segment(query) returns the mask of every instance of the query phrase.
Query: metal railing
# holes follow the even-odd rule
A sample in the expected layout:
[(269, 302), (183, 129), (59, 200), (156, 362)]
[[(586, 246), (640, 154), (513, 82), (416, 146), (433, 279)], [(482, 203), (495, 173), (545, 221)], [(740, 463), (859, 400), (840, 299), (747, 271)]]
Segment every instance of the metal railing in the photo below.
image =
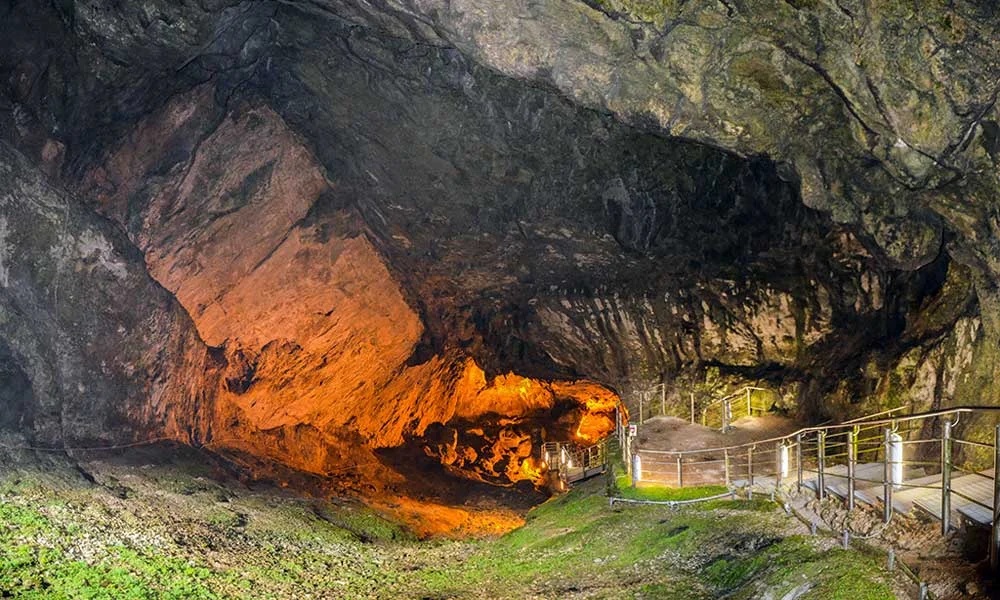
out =
[(607, 468), (609, 439), (604, 440), (589, 446), (581, 446), (572, 443), (552, 442), (546, 442), (542, 449), (542, 458), (548, 466), (549, 472), (556, 472), (567, 483), (572, 483), (605, 472)]
[[(777, 491), (810, 487), (821, 500), (831, 492), (843, 499), (848, 509), (854, 509), (858, 492), (863, 489), (876, 494), (883, 507), (883, 518), (887, 523), (892, 517), (894, 493), (901, 495), (912, 489), (935, 490), (939, 495), (939, 506), (931, 507), (941, 521), (942, 533), (952, 529), (952, 503), (955, 498), (961, 499), (965, 513), (975, 509), (992, 525), (991, 564), (1000, 568), (1000, 480), (995, 475), (1000, 459), (1000, 425), (994, 426), (992, 440), (965, 438), (956, 435), (964, 416), (974, 414), (1000, 417), (1000, 406), (965, 406), (900, 416), (901, 407), (838, 424), (807, 427), (787, 435), (724, 447), (675, 451), (632, 448), (630, 465), (633, 484), (648, 482), (677, 487), (697, 485), (724, 485), (731, 488), (761, 486)], [(954, 488), (954, 476), (978, 477), (992, 482), (993, 494), (989, 501)]]
[(774, 394), (770, 389), (752, 386), (747, 386), (738, 391), (708, 404), (701, 410), (701, 425), (719, 429), (724, 432), (728, 432), (733, 422), (741, 418), (753, 416), (755, 411), (759, 414), (763, 414), (769, 411), (774, 403), (773, 398), (769, 400), (760, 397), (764, 394), (755, 394), (755, 392), (765, 392), (769, 395)]
[(661, 383), (646, 389), (632, 392), (628, 395), (634, 398), (633, 404), (635, 409), (633, 421), (637, 424), (641, 424), (654, 417), (672, 416), (682, 418), (691, 418), (693, 423), (694, 405), (694, 394), (691, 395), (690, 412), (685, 408), (679, 410), (675, 403), (668, 402), (667, 395), (667, 384)]
[(767, 412), (774, 403), (774, 399), (765, 397), (775, 394), (774, 390), (755, 386), (746, 386), (724, 397), (704, 403), (704, 398), (698, 399), (694, 392), (687, 392), (688, 399), (683, 398), (684, 393), (668, 399), (667, 384), (657, 384), (648, 389), (632, 392), (633, 423), (642, 424), (651, 418), (667, 416), (682, 418), (688, 420), (693, 424), (699, 422), (703, 425), (728, 430), (728, 424), (742, 417)]

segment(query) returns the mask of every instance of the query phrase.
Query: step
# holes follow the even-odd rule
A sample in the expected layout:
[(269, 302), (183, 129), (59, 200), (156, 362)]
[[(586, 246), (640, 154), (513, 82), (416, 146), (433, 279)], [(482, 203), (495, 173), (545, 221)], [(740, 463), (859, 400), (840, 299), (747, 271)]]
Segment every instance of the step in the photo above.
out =
[(973, 504), (974, 505), (963, 506), (957, 509), (957, 512), (968, 520), (968, 521), (981, 526), (990, 526), (992, 523), (992, 510)]
[[(855, 466), (855, 498), (868, 504), (873, 504), (873, 497), (859, 492), (858, 488), (871, 485), (873, 481), (882, 481), (885, 466), (881, 463), (864, 463)], [(824, 474), (827, 491), (843, 499), (847, 498), (848, 488), (847, 465), (839, 465)]]
[[(855, 466), (855, 499), (869, 505), (881, 504), (884, 488), (882, 482), (884, 475), (884, 464), (880, 462), (862, 463)], [(824, 472), (824, 479), (826, 492), (846, 500), (848, 487), (847, 468), (845, 464), (829, 466)], [(922, 485), (923, 469), (907, 467), (904, 473), (904, 483)], [(803, 471), (814, 476), (803, 480), (803, 486), (815, 491), (817, 487), (816, 471), (812, 470)], [(893, 499), (894, 508), (900, 512), (908, 512), (912, 506), (908, 500), (898, 504), (895, 493)], [(928, 480), (933, 481), (933, 476)], [(906, 490), (905, 486), (900, 491)]]
[(606, 465), (600, 465), (586, 468), (575, 467), (564, 471), (566, 480), (568, 483), (572, 483), (584, 480), (606, 472)]
[[(932, 475), (920, 476), (916, 473), (911, 477), (904, 477), (903, 485), (893, 489), (892, 498), (893, 510), (901, 514), (908, 514), (913, 508), (914, 499), (929, 492), (935, 494), (935, 490), (924, 487), (911, 487), (915, 486), (940, 486), (940, 475)], [(883, 502), (884, 485), (879, 484), (864, 488), (861, 493), (873, 499), (872, 504)]]
[[(957, 524), (962, 515), (980, 524), (989, 525), (992, 521), (991, 509), (986, 507), (992, 507), (994, 490), (993, 470), (989, 469), (976, 474), (968, 474), (952, 478), (951, 485), (951, 506), (952, 510), (951, 521)], [(941, 490), (925, 490), (925, 493), (918, 496), (912, 501), (915, 506), (941, 520)], [(940, 485), (940, 477), (937, 484)]]

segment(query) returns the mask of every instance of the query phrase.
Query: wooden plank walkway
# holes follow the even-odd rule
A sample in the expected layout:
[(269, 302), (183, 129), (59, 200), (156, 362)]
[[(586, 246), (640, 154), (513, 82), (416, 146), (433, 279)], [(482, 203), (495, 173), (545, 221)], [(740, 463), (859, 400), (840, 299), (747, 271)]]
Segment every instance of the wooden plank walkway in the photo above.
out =
[[(989, 525), (992, 521), (993, 490), (993, 469), (977, 474), (968, 474), (953, 478), (951, 482), (951, 503), (952, 511), (951, 518), (953, 523), (958, 523), (962, 516), (982, 525)], [(927, 512), (936, 518), (941, 520), (941, 492), (937, 490), (926, 490), (927, 493), (917, 496), (913, 502), (915, 506)]]
[[(881, 495), (873, 496), (864, 489), (871, 487), (874, 482), (882, 482), (885, 466), (881, 463), (863, 463), (855, 465), (855, 499), (870, 505), (880, 501)], [(847, 465), (836, 465), (828, 468), (824, 473), (824, 481), (826, 491), (843, 499), (847, 498), (848, 488)], [(804, 481), (803, 485), (816, 491), (817, 483), (817, 477)], [(918, 473), (914, 470), (906, 475), (912, 477)]]
[[(914, 499), (927, 494), (936, 494), (940, 496), (941, 479), (939, 474), (904, 478), (901, 486), (893, 489), (892, 497), (893, 509), (900, 514), (906, 514), (912, 511)], [(865, 488), (862, 492), (874, 500), (869, 504), (883, 503), (884, 487), (881, 483), (877, 485)]]
[[(752, 462), (748, 464), (751, 454), (745, 445), (734, 445), (727, 448), (715, 448), (695, 462), (685, 458), (683, 482), (677, 475), (678, 465), (663, 456), (643, 456), (643, 472), (661, 484), (674, 485), (721, 484), (730, 476), (729, 487), (765, 494), (793, 490), (798, 482), (796, 465), (788, 465), (790, 456), (780, 454), (784, 467), (791, 466), (790, 475), (779, 480), (776, 473), (779, 446), (754, 452)], [(940, 473), (926, 475), (926, 467), (938, 471), (938, 461), (928, 458), (944, 440), (937, 438), (913, 439), (911, 434), (923, 430), (908, 426), (902, 432), (904, 439), (887, 437), (887, 444), (902, 444), (903, 467), (902, 482), (892, 488), (892, 513), (909, 514), (916, 510), (941, 521), (942, 480)], [(973, 473), (961, 471), (955, 466), (952, 472), (949, 523), (954, 527), (992, 525), (994, 520), (995, 469), (989, 469)], [(883, 481), (885, 466), (883, 462), (859, 462), (854, 469), (854, 500), (873, 507), (883, 507), (886, 486)], [(844, 500), (848, 494), (847, 464), (828, 465), (824, 471), (824, 492)], [(818, 472), (806, 465), (803, 471), (802, 487), (816, 491), (818, 484)], [(971, 411), (976, 408), (958, 408), (950, 412), (942, 411), (910, 416), (905, 419), (934, 418)], [(871, 460), (878, 456), (877, 444), (854, 454)], [(847, 452), (830, 454), (831, 445), (828, 441), (826, 459), (840, 462)], [(992, 444), (955, 439), (955, 441), (992, 449)], [(792, 436), (768, 441), (788, 445)], [(895, 451), (891, 445), (881, 448), (883, 455)], [(800, 432), (794, 440), (800, 444), (807, 442)], [(806, 461), (800, 450), (797, 459)], [(846, 442), (836, 442), (843, 447)]]
[[(961, 518), (973, 523), (987, 526), (992, 523), (992, 510), (994, 489), (993, 468), (978, 473), (953, 476), (951, 484), (952, 523), (959, 523)], [(941, 474), (922, 476), (922, 469), (910, 469), (904, 473), (903, 484), (893, 490), (892, 498), (893, 510), (901, 514), (908, 514), (916, 508), (925, 512), (936, 519), (941, 520)], [(885, 466), (881, 463), (856, 464), (855, 471), (856, 482), (855, 499), (870, 505), (882, 504), (884, 495), (884, 484), (871, 484), (882, 480)], [(824, 473), (825, 490), (829, 493), (843, 499), (847, 494), (846, 464), (829, 467)], [(815, 476), (803, 481), (803, 486), (816, 491), (817, 481), (814, 471), (808, 471)]]

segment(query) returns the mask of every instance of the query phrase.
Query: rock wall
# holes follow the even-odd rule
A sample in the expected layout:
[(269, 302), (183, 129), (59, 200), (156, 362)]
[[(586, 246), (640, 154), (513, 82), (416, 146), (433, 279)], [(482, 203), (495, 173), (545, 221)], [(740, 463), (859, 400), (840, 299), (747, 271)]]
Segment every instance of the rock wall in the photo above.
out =
[(186, 421), (177, 419), (212, 398), (205, 385), (218, 377), (222, 363), (202, 343), (187, 313), (147, 273), (142, 257), (119, 231), (62, 190), (49, 183), (46, 177), (6, 143), (0, 143), (0, 356), (4, 386), (4, 426), (25, 435), (29, 444), (47, 446), (92, 445), (97, 442), (125, 443), (161, 434), (164, 426), (184, 428)]
[[(997, 217), (996, 10), (978, 1), (912, 6), (895, 2), (513, 2), (233, 2), (0, 3), (0, 134), (81, 202), (52, 191), (72, 213), (71, 243), (56, 240), (57, 209), (40, 212), (38, 237), (30, 237), (34, 213), (12, 216), (9, 250), (31, 259), (9, 292), (30, 318), (12, 319), (0, 342), (0, 374), (8, 383), (2, 425), (30, 430), (49, 441), (130, 437), (154, 428), (191, 442), (340, 479), (355, 487), (403, 480), (374, 451), (395, 446), (426, 454), (475, 479), (506, 483), (531, 475), (524, 448), (548, 422), (564, 437), (580, 434), (590, 406), (599, 436), (613, 393), (586, 378), (625, 393), (667, 380), (677, 393), (695, 388), (709, 395), (746, 381), (767, 382), (811, 418), (838, 417), (908, 401), (916, 408), (994, 400), (1000, 306)], [(16, 176), (3, 189), (20, 190), (30, 168), (11, 154)], [(143, 262), (120, 233), (81, 205), (114, 220), (143, 254)], [(147, 325), (111, 334), (110, 324), (131, 319)], [(141, 262), (168, 293), (148, 282)]]
[[(490, 382), (471, 358), (453, 349), (418, 362), (411, 360), (425, 330), (420, 315), (412, 309), (348, 195), (327, 179), (313, 155), (272, 110), (259, 104), (241, 103), (223, 112), (215, 102), (209, 85), (173, 99), (162, 110), (145, 119), (84, 178), (83, 189), (97, 210), (119, 220), (145, 255), (151, 275), (172, 292), (191, 315), (202, 339), (225, 354), (225, 368), (214, 411), (191, 416), (199, 437), (218, 451), (237, 451), (320, 475), (348, 472), (345, 479), (397, 483), (401, 478), (382, 469), (371, 450), (418, 443), (430, 426), (476, 430), (477, 449), (453, 471), (500, 484), (541, 477), (538, 471), (520, 468), (537, 452), (544, 436), (519, 434), (520, 443), (505, 441), (526, 413), (557, 410), (556, 401), (569, 402), (555, 416), (586, 406), (591, 396), (614, 397), (607, 389), (551, 385), (510, 375)], [(571, 435), (587, 410), (572, 414), (563, 431), (549, 427), (554, 439)], [(487, 433), (476, 423), (489, 417), (507, 421)], [(456, 461), (445, 455), (442, 459), (450, 468)], [(613, 401), (600, 410), (614, 411)]]

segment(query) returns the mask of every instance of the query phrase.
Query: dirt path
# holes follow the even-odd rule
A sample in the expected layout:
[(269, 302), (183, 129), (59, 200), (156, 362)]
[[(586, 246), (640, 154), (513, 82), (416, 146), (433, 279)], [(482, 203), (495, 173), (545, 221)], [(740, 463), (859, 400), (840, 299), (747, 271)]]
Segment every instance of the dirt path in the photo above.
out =
[(731, 446), (777, 437), (791, 433), (803, 426), (792, 419), (776, 415), (766, 415), (761, 417), (743, 418), (734, 422), (732, 430), (727, 434), (698, 424), (692, 424), (682, 419), (671, 417), (659, 417), (651, 419), (639, 427), (639, 444), (642, 449), (669, 451), (678, 451)]

